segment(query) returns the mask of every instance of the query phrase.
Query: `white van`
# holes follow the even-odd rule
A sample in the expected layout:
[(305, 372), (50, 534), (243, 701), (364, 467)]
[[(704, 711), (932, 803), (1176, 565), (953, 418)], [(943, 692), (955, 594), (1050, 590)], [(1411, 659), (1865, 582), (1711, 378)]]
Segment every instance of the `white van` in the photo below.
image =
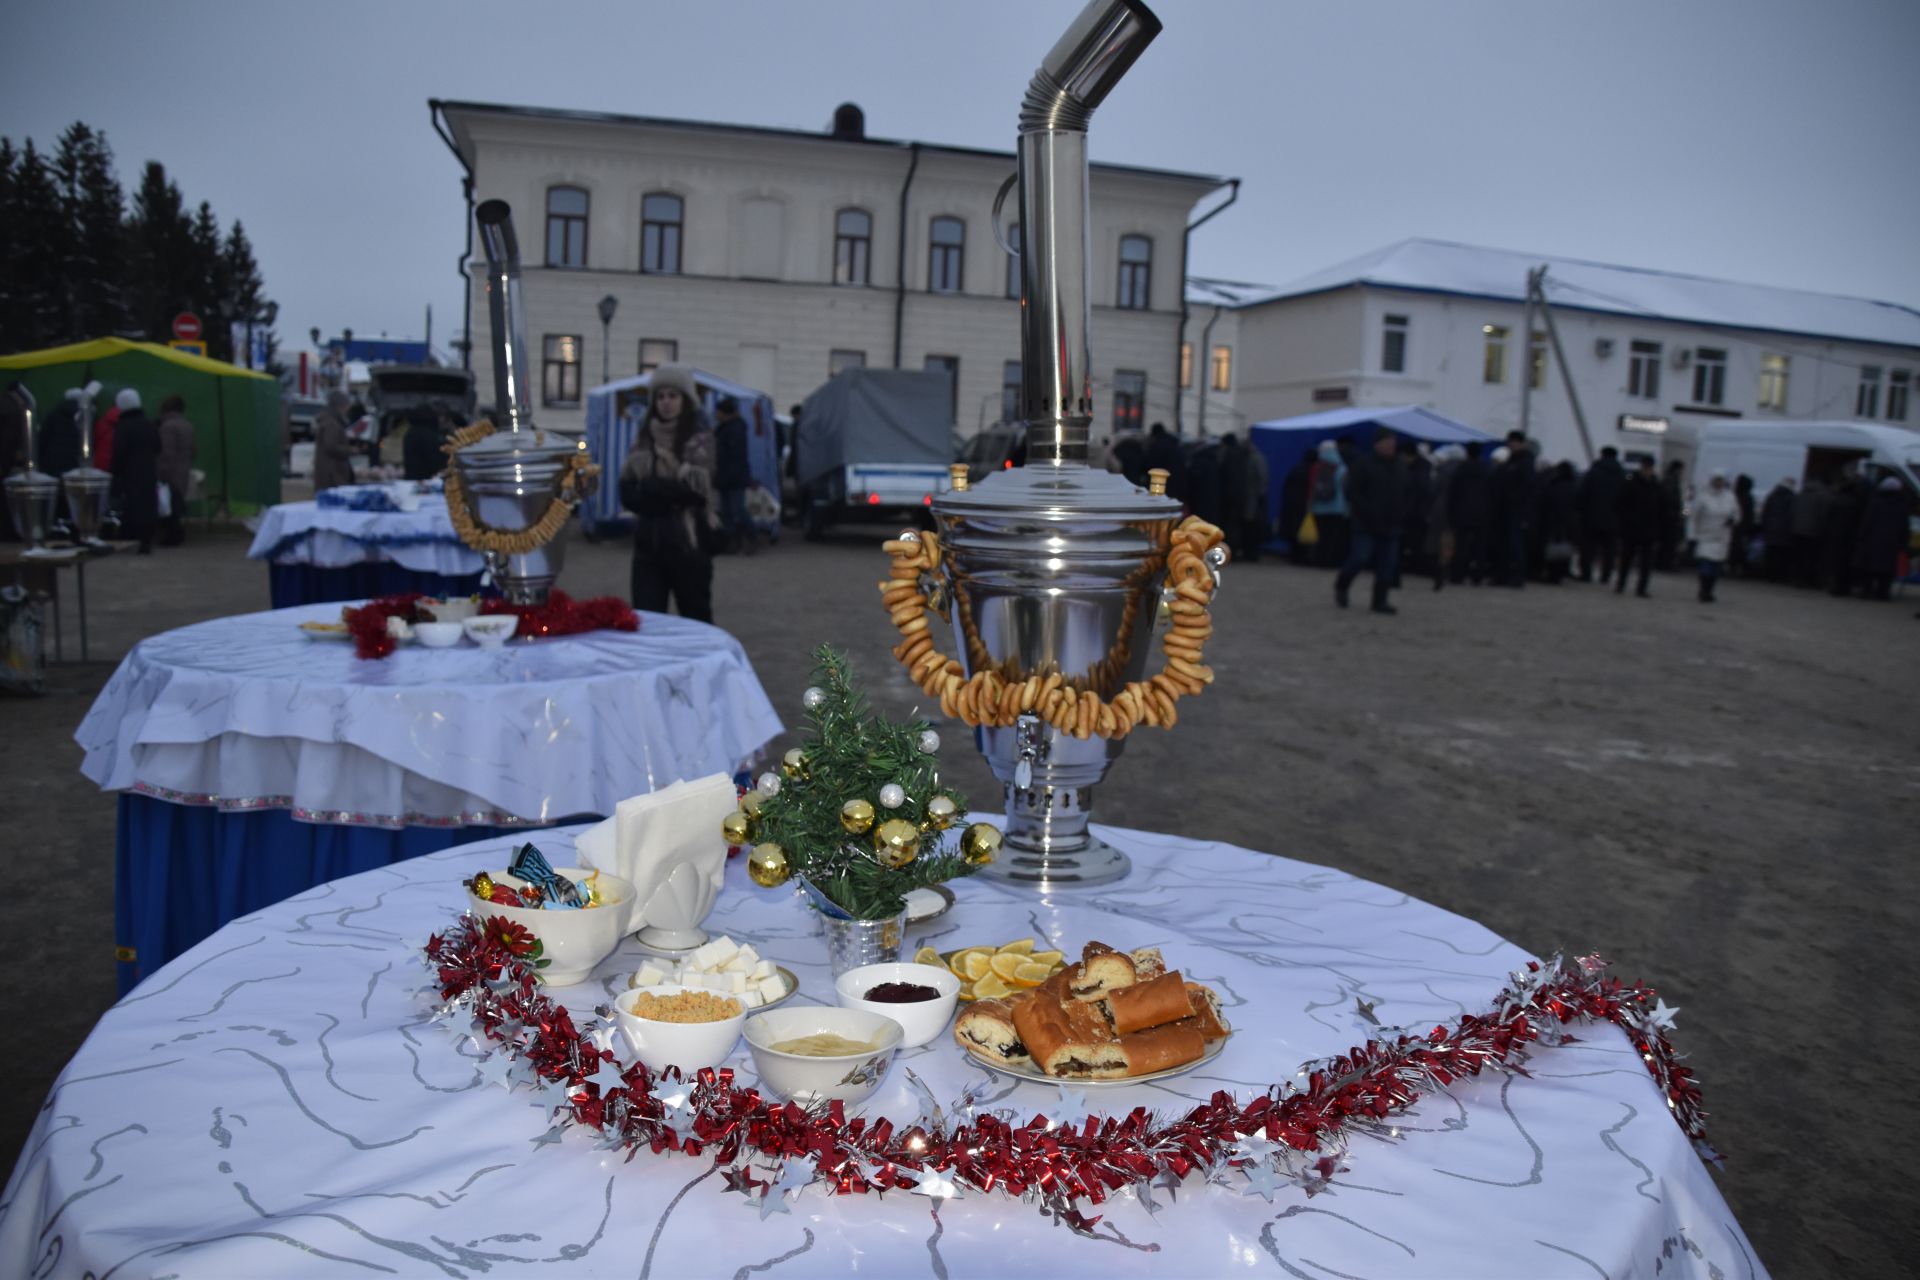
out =
[[(1912, 511), (1920, 513), (1920, 433), (1898, 427), (1850, 421), (1776, 421), (1742, 420), (1699, 426), (1688, 481), (1696, 485), (1716, 471), (1724, 471), (1731, 482), (1743, 474), (1752, 477), (1756, 502), (1764, 501), (1765, 495), (1784, 477), (1801, 489), (1815, 476), (1829, 483), (1844, 469), (1856, 466), (1874, 483), (1890, 474), (1900, 479), (1908, 491)], [(1911, 517), (1912, 536), (1920, 540), (1920, 514)]]

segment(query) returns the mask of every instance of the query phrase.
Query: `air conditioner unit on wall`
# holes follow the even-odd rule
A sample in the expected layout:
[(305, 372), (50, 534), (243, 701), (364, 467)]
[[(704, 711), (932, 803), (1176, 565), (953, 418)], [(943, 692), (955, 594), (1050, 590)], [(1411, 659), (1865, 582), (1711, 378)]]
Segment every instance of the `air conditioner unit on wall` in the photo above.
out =
[(1594, 348), (1596, 357), (1603, 359), (1610, 357), (1613, 352), (1615, 344), (1614, 338), (1600, 337), (1595, 339)]
[(1674, 368), (1684, 370), (1690, 366), (1694, 355), (1692, 348), (1675, 348), (1672, 357), (1672, 364)]

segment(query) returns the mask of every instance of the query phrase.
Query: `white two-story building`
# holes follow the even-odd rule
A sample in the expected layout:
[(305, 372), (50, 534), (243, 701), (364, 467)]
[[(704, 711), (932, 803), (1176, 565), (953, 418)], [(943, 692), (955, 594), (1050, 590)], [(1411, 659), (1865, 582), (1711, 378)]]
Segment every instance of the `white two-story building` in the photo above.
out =
[[(1920, 428), (1913, 394), (1920, 371), (1920, 311), (1875, 301), (1413, 239), (1262, 293), (1221, 281), (1190, 281), (1189, 297), (1219, 297), (1229, 314), (1215, 322), (1209, 365), (1230, 345), (1231, 374), (1206, 425), (1212, 435), (1237, 425), (1343, 406), (1420, 404), (1498, 436), (1520, 425), (1522, 379), (1529, 378), (1528, 429), (1547, 460), (1570, 459), (1581, 465), (1605, 445), (1658, 455), (1663, 437), (1685, 441), (1701, 424), (1728, 419), (1851, 419)], [(1550, 352), (1547, 326), (1536, 310), (1530, 343), (1525, 321), (1528, 272), (1545, 266), (1544, 292), (1591, 439), (1583, 443), (1561, 368)], [(1210, 314), (1196, 302), (1186, 335), (1198, 352), (1196, 325)]]
[[(544, 427), (581, 431), (585, 389), (669, 362), (683, 362), (767, 391), (784, 410), (849, 365), (945, 369), (955, 374), (954, 420), (961, 435), (1008, 417), (1019, 384), (1018, 271), (991, 223), (995, 194), (1014, 168), (1011, 153), (868, 138), (858, 108), (844, 105), (824, 133), (465, 102), (435, 101), (435, 123), (467, 171), (472, 202), (498, 197), (511, 204), (522, 249), (530, 366), (537, 383), (536, 417)], [(1092, 173), (1091, 288), (1097, 438), (1117, 424), (1170, 415), (1179, 356), (1187, 223), (1196, 203), (1225, 182), (1205, 175), (1096, 163)], [(492, 397), (482, 261), (471, 261), (467, 318), (472, 364), (484, 402)], [(611, 323), (600, 321), (602, 299), (612, 299)], [(1001, 231), (1017, 244), (1017, 225)]]

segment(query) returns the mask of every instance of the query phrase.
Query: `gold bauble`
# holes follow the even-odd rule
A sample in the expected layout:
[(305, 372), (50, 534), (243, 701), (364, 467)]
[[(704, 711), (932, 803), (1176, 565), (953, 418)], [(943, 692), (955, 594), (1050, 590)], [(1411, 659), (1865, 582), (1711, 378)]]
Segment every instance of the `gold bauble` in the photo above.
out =
[(756, 821), (760, 818), (764, 801), (762, 796), (756, 791), (750, 790), (741, 798), (740, 808), (750, 819)]
[(945, 795), (936, 795), (929, 800), (926, 807), (928, 821), (934, 830), (944, 830), (951, 826), (958, 813), (957, 803), (950, 797)]
[(747, 814), (741, 810), (737, 809), (724, 817), (721, 826), (721, 834), (729, 845), (741, 845), (747, 843), (751, 833), (751, 823)]
[(875, 848), (881, 862), (890, 869), (898, 869), (913, 861), (918, 851), (920, 832), (914, 824), (904, 819), (895, 818), (881, 823), (874, 829), (873, 837)]
[(789, 781), (800, 781), (806, 779), (808, 772), (807, 760), (803, 750), (797, 747), (788, 750), (783, 756), (782, 765), (782, 772)]
[(848, 801), (843, 805), (840, 815), (840, 820), (844, 828), (851, 834), (863, 834), (873, 827), (876, 816), (874, 806), (867, 799), (857, 798)]
[(1003, 836), (999, 829), (987, 823), (974, 823), (964, 830), (961, 842), (962, 853), (969, 864), (980, 866), (991, 863), (1001, 847)]
[(751, 879), (761, 888), (775, 888), (790, 879), (791, 869), (785, 850), (778, 844), (769, 842), (755, 845), (748, 855), (748, 872)]

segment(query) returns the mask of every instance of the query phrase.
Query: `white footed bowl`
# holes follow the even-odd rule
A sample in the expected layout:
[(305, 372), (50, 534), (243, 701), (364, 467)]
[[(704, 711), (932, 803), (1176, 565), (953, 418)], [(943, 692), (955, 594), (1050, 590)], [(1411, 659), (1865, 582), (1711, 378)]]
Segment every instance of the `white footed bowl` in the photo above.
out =
[(445, 621), (415, 623), (413, 627), (415, 638), (423, 647), (437, 649), (451, 647), (458, 644), (464, 636), (464, 629), (459, 622)]
[[(944, 966), (900, 962), (867, 965), (850, 970), (838, 977), (835, 984), (838, 1002), (843, 1008), (868, 1012), (888, 1018), (899, 1024), (903, 1031), (902, 1048), (914, 1048), (930, 1042), (944, 1032), (953, 1016), (961, 983), (959, 978)], [(865, 1000), (862, 994), (876, 985), (889, 982), (911, 983), (934, 988), (940, 994), (934, 999), (910, 1003), (893, 1003)]]
[[(489, 902), (469, 892), (469, 909), (481, 917), (498, 916), (521, 925), (542, 942), (543, 956), (551, 964), (536, 971), (541, 981), (550, 986), (572, 985), (588, 977), (601, 960), (607, 958), (630, 929), (634, 906), (634, 889), (630, 881), (603, 871), (597, 881), (608, 900), (600, 907), (555, 910), (506, 906)], [(594, 873), (590, 868), (559, 867), (554, 870), (579, 884)], [(493, 881), (520, 889), (526, 882), (503, 871), (488, 871)]]
[(483, 648), (497, 648), (503, 646), (514, 634), (517, 629), (519, 620), (516, 615), (479, 615), (466, 618), (462, 623), (466, 635)]
[[(720, 1066), (737, 1045), (746, 1016), (744, 1008), (732, 1018), (705, 1023), (676, 1023), (640, 1018), (631, 1011), (639, 996), (649, 994), (664, 996), (695, 990), (675, 983), (625, 990), (614, 1002), (616, 1021), (636, 1057), (656, 1076), (669, 1066), (679, 1066), (684, 1079), (702, 1068)], [(724, 993), (702, 992), (723, 997)]]
[[(805, 1105), (834, 1100), (850, 1105), (863, 1101), (877, 1090), (904, 1036), (900, 1024), (891, 1018), (861, 1010), (815, 1006), (777, 1009), (758, 1014), (748, 1020), (744, 1031), (760, 1080), (767, 1090)], [(817, 1033), (833, 1033), (858, 1042), (875, 1043), (878, 1047), (849, 1055), (829, 1057), (806, 1056), (773, 1050), (770, 1045)]]

